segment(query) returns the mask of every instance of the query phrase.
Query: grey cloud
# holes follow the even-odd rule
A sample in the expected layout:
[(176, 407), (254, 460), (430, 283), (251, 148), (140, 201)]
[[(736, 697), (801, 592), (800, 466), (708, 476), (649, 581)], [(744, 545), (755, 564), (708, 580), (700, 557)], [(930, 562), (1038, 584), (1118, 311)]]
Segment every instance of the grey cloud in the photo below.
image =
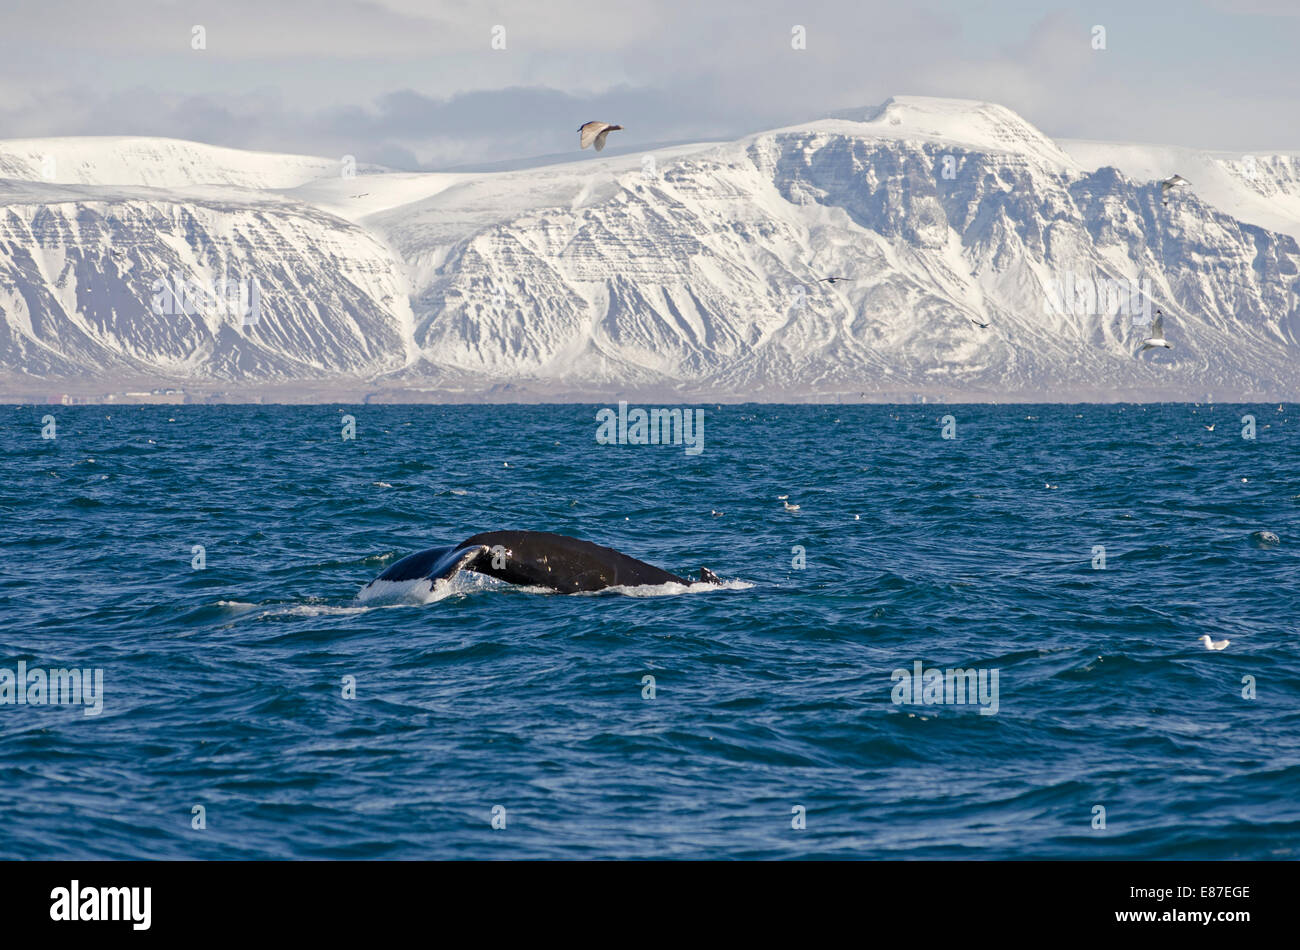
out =
[[(232, 0), (224, 5), (205, 0), (47, 0), (8, 10), (0, 50), (0, 136), (111, 134), (167, 135), (244, 148), (340, 155), (407, 168), (495, 162), (572, 150), (576, 125), (593, 117), (624, 124), (618, 147), (674, 141), (729, 138), (907, 94), (982, 98), (1004, 103), (1053, 136), (1151, 141), (1239, 150), (1300, 147), (1293, 103), (1300, 94), (1300, 69), (1295, 58), (1268, 54), (1293, 46), (1300, 23), (1284, 16), (1225, 17), (1213, 4), (1159, 3), (1177, 15), (1174, 26), (1106, 4), (1065, 4), (1026, 16), (1022, 7), (929, 0), (921, 6), (848, 0), (610, 3), (606, 0), (500, 1), (490, 6), (414, 0)], [(209, 48), (202, 55), (187, 48), (190, 23), (207, 25)], [(1109, 50), (1090, 50), (1090, 27), (1099, 19), (1108, 26)], [(507, 51), (491, 51), (488, 32), (497, 22), (507, 29)], [(796, 23), (807, 28), (807, 50), (791, 50), (789, 29)], [(1247, 10), (1266, 14), (1285, 9), (1269, 0), (1248, 0)]]

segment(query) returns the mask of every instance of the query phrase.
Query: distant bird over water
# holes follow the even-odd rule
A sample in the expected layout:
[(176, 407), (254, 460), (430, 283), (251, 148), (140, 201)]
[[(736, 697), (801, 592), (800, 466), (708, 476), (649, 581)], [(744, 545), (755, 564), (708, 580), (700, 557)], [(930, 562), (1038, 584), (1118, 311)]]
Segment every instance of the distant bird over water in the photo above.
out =
[(834, 276), (820, 279), (819, 282), (827, 282), (833, 285), (835, 282), (840, 281), (852, 280), (852, 278)]
[(1158, 308), (1149, 329), (1150, 336), (1144, 340), (1138, 352), (1139, 353), (1151, 348), (1160, 347), (1172, 349), (1172, 345), (1164, 339), (1162, 317), (1162, 313)]
[(1191, 184), (1179, 175), (1175, 174), (1169, 178), (1161, 181), (1162, 204), (1166, 205), (1168, 204), (1167, 196), (1169, 191), (1181, 185)]
[(599, 152), (605, 147), (606, 137), (610, 131), (622, 130), (623, 126), (597, 121), (590, 121), (579, 127), (581, 149), (585, 149), (594, 143), (595, 150)]
[(1226, 640), (1213, 641), (1209, 635), (1201, 635), (1200, 640), (1208, 650), (1223, 650), (1229, 645), (1230, 641)]
[(981, 323), (975, 319), (971, 318), (971, 322), (976, 326), (980, 328), (986, 329), (991, 325), (988, 323)]

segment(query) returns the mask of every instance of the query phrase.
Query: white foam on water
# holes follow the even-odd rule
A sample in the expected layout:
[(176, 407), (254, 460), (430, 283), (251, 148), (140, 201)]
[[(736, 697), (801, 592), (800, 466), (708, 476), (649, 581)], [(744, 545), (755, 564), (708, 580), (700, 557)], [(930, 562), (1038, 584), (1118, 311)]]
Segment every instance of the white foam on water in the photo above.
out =
[(360, 604), (366, 604), (374, 606), (425, 602), (425, 597), (432, 593), (432, 589), (435, 585), (426, 577), (400, 581), (393, 581), (378, 579), (371, 582), (356, 595), (356, 601)]
[[(488, 590), (514, 590), (525, 593), (552, 596), (559, 592), (546, 586), (511, 585), (491, 577), (470, 572), (461, 572), (449, 580), (441, 579), (432, 583), (427, 579), (396, 581), (376, 580), (357, 594), (357, 608), (310, 608), (324, 612), (335, 610), (355, 611), (384, 606), (422, 605), (438, 602), (452, 596)], [(639, 598), (674, 596), (726, 590), (748, 590), (756, 585), (742, 580), (728, 580), (720, 584), (697, 582), (686, 584), (673, 582), (657, 585), (615, 586), (596, 591), (579, 592), (574, 596), (589, 596), (618, 595)]]
[(729, 580), (719, 584), (704, 582), (695, 582), (688, 584), (670, 582), (658, 585), (616, 586), (597, 591), (585, 592), (580, 593), (594, 596), (598, 595), (613, 594), (639, 598), (673, 596), (685, 594), (699, 594), (713, 591), (732, 590), (746, 590), (752, 588), (754, 584), (739, 580)]
[(287, 616), (308, 617), (346, 615), (364, 613), (372, 609), (381, 609), (386, 606), (400, 606), (395, 604), (383, 605), (355, 606), (348, 607), (325, 605), (296, 605), (283, 610), (269, 610), (262, 616)]

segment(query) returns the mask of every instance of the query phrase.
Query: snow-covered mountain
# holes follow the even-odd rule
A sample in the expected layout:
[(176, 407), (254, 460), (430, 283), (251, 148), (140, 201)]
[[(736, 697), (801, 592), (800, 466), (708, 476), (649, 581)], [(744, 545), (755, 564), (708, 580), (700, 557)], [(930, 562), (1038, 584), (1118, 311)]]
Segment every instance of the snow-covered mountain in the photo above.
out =
[[(1300, 157), (1224, 155), (1177, 148), (1053, 141), (1005, 107), (973, 101), (898, 97), (881, 106), (741, 139), (492, 174), (407, 174), (312, 157), (257, 154), (156, 138), (0, 141), (0, 391), (107, 391), (150, 382), (204, 392), (384, 398), (603, 398), (621, 393), (667, 399), (993, 399), (1300, 398)], [(258, 289), (256, 322), (213, 295), (179, 308), (166, 291), (179, 282)], [(1135, 354), (1158, 307), (1172, 348)], [(1159, 181), (1176, 172), (1192, 183), (1164, 194)]]

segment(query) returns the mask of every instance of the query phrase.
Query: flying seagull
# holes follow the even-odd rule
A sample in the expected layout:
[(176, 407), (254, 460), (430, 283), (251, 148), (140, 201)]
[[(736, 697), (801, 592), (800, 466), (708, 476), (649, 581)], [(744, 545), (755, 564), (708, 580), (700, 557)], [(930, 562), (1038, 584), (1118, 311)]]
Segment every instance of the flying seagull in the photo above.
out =
[(1181, 185), (1191, 184), (1188, 181), (1177, 174), (1175, 174), (1169, 178), (1161, 181), (1162, 204), (1168, 205), (1167, 196), (1169, 191)]
[(1172, 344), (1164, 339), (1162, 320), (1162, 313), (1158, 308), (1149, 328), (1150, 336), (1143, 341), (1138, 353), (1154, 347), (1172, 348)]
[(981, 323), (971, 317), (971, 322), (978, 327), (986, 329), (991, 325), (987, 323)]
[(853, 278), (841, 277), (829, 277), (825, 278), (821, 278), (818, 282), (827, 282), (833, 285), (835, 282), (840, 281), (850, 280)]
[(590, 121), (579, 127), (580, 137), (580, 148), (585, 149), (594, 143), (595, 149), (598, 152), (604, 149), (607, 134), (612, 131), (622, 130), (623, 126), (597, 121)]
[(1224, 640), (1213, 641), (1209, 635), (1203, 635), (1199, 638), (1208, 650), (1223, 650), (1229, 645), (1230, 640)]

